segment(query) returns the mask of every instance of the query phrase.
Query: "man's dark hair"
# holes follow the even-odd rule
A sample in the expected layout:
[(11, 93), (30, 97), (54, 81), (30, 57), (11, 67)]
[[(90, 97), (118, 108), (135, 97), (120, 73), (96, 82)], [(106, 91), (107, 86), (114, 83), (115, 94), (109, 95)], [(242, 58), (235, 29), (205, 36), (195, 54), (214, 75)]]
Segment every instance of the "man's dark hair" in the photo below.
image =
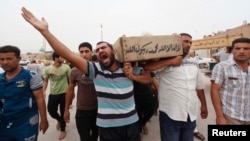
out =
[(20, 49), (18, 47), (10, 45), (7, 45), (0, 47), (0, 53), (3, 53), (14, 52), (17, 58), (20, 57)]
[(231, 46), (227, 46), (226, 48), (226, 52), (229, 53), (231, 53), (232, 49), (232, 47)]
[(92, 56), (92, 61), (98, 61), (97, 55), (95, 54), (93, 55)]
[(109, 43), (105, 41), (101, 41), (96, 44), (97, 45), (98, 45), (102, 43), (106, 43), (108, 46), (108, 48), (109, 46), (112, 50), (113, 48), (112, 44)]
[(180, 36), (187, 36), (191, 38), (193, 37), (189, 34), (187, 33), (180, 33)]
[(52, 59), (55, 60), (55, 58), (59, 58), (61, 56), (55, 52), (53, 52), (52, 55)]
[(79, 51), (81, 47), (86, 47), (90, 49), (92, 52), (92, 45), (88, 42), (84, 42), (80, 44), (78, 48)]
[(232, 50), (234, 48), (236, 43), (249, 43), (250, 45), (250, 38), (242, 37), (243, 38), (238, 38), (233, 41), (232, 44)]
[(32, 60), (31, 63), (36, 63), (36, 60)]

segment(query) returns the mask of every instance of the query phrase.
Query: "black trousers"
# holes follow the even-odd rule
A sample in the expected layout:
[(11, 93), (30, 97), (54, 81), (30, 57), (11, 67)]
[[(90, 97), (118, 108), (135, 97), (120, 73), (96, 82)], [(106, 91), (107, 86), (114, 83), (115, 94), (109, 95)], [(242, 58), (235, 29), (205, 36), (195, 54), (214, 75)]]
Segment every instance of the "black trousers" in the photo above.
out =
[(145, 95), (147, 94), (143, 95), (143, 94), (141, 95), (135, 95), (135, 100), (137, 113), (138, 113), (141, 132), (142, 132), (142, 127), (146, 125), (146, 124), (151, 118), (154, 114), (155, 108), (155, 100), (153, 96), (154, 95)]
[(139, 123), (137, 122), (129, 125), (117, 127), (113, 127), (105, 128), (100, 127), (100, 141), (140, 141), (140, 130)]
[(80, 136), (81, 141), (97, 141), (99, 133), (99, 129), (97, 125), (96, 126), (97, 109), (93, 109), (95, 110), (77, 110), (76, 113), (75, 117), (76, 121), (76, 124), (79, 136)]
[[(65, 103), (65, 93), (63, 93), (61, 94), (54, 95), (50, 94), (49, 96), (47, 108), (49, 113), (51, 117), (55, 119), (60, 123), (61, 131), (65, 131), (66, 123), (64, 120)], [(58, 106), (60, 110), (60, 113), (58, 113)]]

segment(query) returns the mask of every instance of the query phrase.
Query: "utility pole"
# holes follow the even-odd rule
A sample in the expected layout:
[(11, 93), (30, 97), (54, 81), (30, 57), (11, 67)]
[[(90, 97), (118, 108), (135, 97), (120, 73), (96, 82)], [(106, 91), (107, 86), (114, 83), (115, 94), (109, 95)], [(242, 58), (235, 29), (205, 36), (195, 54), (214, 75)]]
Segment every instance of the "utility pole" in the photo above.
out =
[(101, 29), (101, 41), (103, 41), (103, 29), (102, 31), (103, 25), (101, 23), (100, 27)]

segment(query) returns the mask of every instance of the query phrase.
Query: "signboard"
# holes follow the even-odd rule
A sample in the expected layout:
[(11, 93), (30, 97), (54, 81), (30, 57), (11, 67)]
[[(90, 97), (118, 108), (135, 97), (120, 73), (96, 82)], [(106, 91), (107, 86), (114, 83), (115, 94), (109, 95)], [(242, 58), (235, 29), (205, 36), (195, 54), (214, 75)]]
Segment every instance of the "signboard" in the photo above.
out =
[(232, 41), (235, 39), (242, 37), (242, 35), (240, 34), (236, 34), (234, 35), (228, 35), (217, 37), (210, 37), (202, 39), (196, 40), (193, 41), (192, 46), (191, 48), (194, 49), (204, 49), (215, 48), (231, 46), (232, 45)]
[(123, 36), (119, 38), (118, 39), (113, 45), (113, 46), (116, 51), (116, 57), (119, 61), (124, 62), (144, 61), (153, 59), (157, 59), (162, 58), (171, 57), (184, 54), (183, 53), (181, 41), (181, 36), (180, 36), (176, 34), (174, 35), (154, 36), (141, 36), (129, 37)]

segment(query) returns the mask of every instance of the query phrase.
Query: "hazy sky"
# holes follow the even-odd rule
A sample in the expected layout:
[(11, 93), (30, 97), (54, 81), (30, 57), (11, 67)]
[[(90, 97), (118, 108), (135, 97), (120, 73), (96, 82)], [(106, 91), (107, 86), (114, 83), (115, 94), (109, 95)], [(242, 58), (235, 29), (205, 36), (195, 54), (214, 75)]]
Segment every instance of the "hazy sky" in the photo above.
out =
[[(102, 39), (113, 44), (121, 35), (132, 36), (140, 36), (146, 33), (154, 35), (169, 35), (174, 33), (189, 32), (193, 37), (193, 39), (199, 39), (206, 35), (211, 34), (219, 30), (224, 30), (242, 25), (244, 20), (250, 22), (250, 14), (249, 10), (250, 0), (0, 0), (0, 46), (7, 45), (14, 45), (20, 47), (22, 53), (31, 52), (39, 52), (43, 42), (42, 36), (30, 25), (25, 21), (21, 15), (21, 7), (24, 6), (33, 12), (39, 19), (44, 16), (49, 24), (50, 31), (73, 51), (78, 53), (78, 46), (81, 42), (88, 41), (95, 47), (96, 43)], [(52, 50), (48, 43), (46, 49), (48, 51)], [(103, 31), (101, 35), (101, 24), (103, 25)]]

